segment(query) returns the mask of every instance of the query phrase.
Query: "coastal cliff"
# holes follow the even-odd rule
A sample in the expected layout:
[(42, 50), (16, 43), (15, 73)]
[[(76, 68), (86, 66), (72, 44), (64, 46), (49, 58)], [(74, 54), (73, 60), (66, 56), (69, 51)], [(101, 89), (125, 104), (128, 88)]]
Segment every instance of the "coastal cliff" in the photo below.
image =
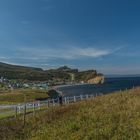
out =
[(105, 80), (105, 77), (103, 75), (99, 75), (94, 78), (89, 79), (87, 82), (89, 84), (103, 84)]
[(44, 70), (40, 68), (29, 67), (14, 65), (2, 63), (0, 61), (0, 78), (2, 77), (6, 78), (10, 80), (13, 79), (23, 81), (44, 81), (49, 82), (50, 85), (68, 84), (71, 83), (80, 83), (82, 82), (92, 84), (100, 84), (104, 82), (104, 78), (103, 74), (98, 73), (97, 71), (93, 69), (91, 70), (80, 71), (80, 70), (67, 67), (68, 66), (64, 66), (54, 69), (52, 69)]
[(88, 70), (86, 71), (82, 71), (78, 73), (77, 72), (76, 79), (76, 80), (81, 81), (85, 82), (83, 83), (94, 84), (103, 84), (105, 80), (105, 78), (103, 74), (99, 73), (98, 74), (96, 70)]

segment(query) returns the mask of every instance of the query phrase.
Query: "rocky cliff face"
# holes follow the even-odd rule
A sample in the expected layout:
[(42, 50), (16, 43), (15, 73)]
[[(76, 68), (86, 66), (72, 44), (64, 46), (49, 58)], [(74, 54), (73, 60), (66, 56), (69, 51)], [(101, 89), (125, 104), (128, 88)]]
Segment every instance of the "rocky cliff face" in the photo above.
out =
[(103, 75), (99, 75), (95, 77), (88, 80), (87, 83), (90, 84), (103, 84), (105, 80), (105, 77)]

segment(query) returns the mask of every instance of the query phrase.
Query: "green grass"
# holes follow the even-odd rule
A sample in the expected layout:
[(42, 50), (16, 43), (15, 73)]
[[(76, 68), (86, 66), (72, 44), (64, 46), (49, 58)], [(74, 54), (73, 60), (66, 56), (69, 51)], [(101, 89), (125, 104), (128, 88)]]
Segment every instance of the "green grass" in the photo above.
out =
[(37, 99), (43, 99), (48, 97), (48, 92), (46, 90), (30, 89), (17, 89), (10, 91), (6, 91), (0, 94), (0, 104), (12, 104), (23, 103), (25, 100), (25, 96), (26, 98), (26, 102), (31, 102), (36, 100)]
[(17, 119), (7, 120), (0, 121), (0, 138), (3, 140), (14, 140), (18, 139), (37, 140), (139, 140), (140, 138), (140, 88), (135, 89), (123, 92), (116, 93), (84, 101), (65, 106), (52, 108), (45, 112), (38, 112), (33, 118), (30, 114), (26, 120), (26, 125), (23, 129), (23, 120), (21, 117)]
[[(0, 110), (1, 111), (0, 114), (0, 120), (11, 118), (12, 118), (16, 117), (16, 110), (12, 109), (7, 110), (9, 109), (5, 110)], [(26, 114), (29, 115), (27, 114), (34, 115), (34, 113), (36, 113), (40, 111), (44, 111), (47, 107), (48, 106), (42, 106), (39, 108), (35, 108), (35, 111), (33, 111), (33, 108), (30, 108), (26, 109)], [(22, 116), (24, 113), (24, 109), (22, 109), (20, 113), (18, 111), (17, 113), (17, 117), (18, 117)]]

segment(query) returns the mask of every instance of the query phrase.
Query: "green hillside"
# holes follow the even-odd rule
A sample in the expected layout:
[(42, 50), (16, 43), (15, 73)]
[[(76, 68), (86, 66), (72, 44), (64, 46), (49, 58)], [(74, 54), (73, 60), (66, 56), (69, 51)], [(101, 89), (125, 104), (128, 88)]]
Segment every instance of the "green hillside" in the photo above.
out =
[(78, 69), (72, 69), (66, 66), (61, 67), (56, 69), (44, 70), (40, 68), (29, 67), (13, 65), (2, 63), (0, 61), (0, 77), (5, 77), (9, 79), (27, 80), (34, 81), (51, 81), (55, 83), (56, 82), (70, 82), (72, 80), (72, 76), (70, 75), (74, 75), (74, 81), (77, 82), (82, 81), (86, 81), (97, 76), (99, 74), (95, 71), (97, 70), (78, 71)]
[(44, 90), (34, 89), (13, 89), (15, 90), (10, 91), (12, 90), (3, 91), (0, 95), (0, 105), (3, 104), (14, 104), (21, 103), (25, 102), (25, 96), (26, 98), (26, 102), (32, 102), (37, 100), (38, 99), (45, 99), (49, 97), (48, 91)]
[(45, 80), (47, 75), (46, 74), (43, 70), (39, 68), (35, 68), (22, 66), (13, 65), (2, 63), (0, 63), (0, 76), (7, 77), (5, 78), (11, 79), (15, 79), (30, 80), (36, 80), (40, 79), (41, 80)]
[(47, 112), (39, 112), (33, 117), (30, 115), (28, 116), (26, 124), (25, 129), (23, 129), (23, 117), (16, 120), (12, 119), (13, 120), (6, 120), (0, 121), (0, 136), (1, 140), (17, 140), (21, 139), (32, 140), (139, 140), (140, 138), (140, 87), (132, 90), (111, 94), (104, 96), (96, 97), (96, 98), (65, 106), (59, 107), (50, 108)]

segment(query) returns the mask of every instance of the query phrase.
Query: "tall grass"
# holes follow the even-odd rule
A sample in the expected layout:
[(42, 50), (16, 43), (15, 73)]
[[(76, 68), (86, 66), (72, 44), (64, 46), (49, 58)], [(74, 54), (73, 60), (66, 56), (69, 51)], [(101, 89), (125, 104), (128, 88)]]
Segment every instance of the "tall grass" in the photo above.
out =
[(10, 91), (6, 91), (0, 94), (0, 104), (10, 104), (21, 103), (25, 101), (25, 96), (26, 98), (26, 102), (31, 102), (37, 99), (43, 99), (48, 97), (48, 92), (46, 90), (32, 89), (17, 89)]
[(22, 139), (35, 140), (139, 140), (140, 138), (140, 87), (135, 89), (116, 93), (100, 97), (96, 97), (96, 98), (65, 106), (59, 107), (50, 108), (50, 109), (44, 112), (40, 112), (35, 115), (35, 117), (29, 116), (27, 117), (26, 124), (25, 128), (23, 128), (23, 123), (22, 118), (15, 120), (5, 120), (0, 122), (0, 139), (5, 140), (9, 139), (10, 140)]

